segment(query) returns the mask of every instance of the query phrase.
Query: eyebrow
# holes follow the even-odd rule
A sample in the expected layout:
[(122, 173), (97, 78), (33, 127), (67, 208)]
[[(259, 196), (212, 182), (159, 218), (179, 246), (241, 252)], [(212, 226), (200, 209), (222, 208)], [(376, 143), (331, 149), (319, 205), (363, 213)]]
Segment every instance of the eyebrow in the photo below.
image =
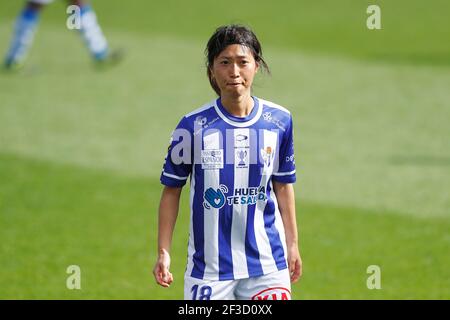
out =
[(248, 58), (248, 55), (238, 55), (236, 56), (220, 56), (217, 58), (223, 59), (227, 59), (229, 60), (235, 58)]

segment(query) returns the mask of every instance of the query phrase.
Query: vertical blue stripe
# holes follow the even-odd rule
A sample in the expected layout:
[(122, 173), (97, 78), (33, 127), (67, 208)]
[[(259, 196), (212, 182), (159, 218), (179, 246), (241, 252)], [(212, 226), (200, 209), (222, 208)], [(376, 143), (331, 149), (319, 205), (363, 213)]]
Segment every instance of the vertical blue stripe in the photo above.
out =
[[(233, 214), (232, 205), (228, 205), (227, 202), (219, 211), (219, 230), (218, 234), (219, 252), (219, 280), (234, 280), (231, 241), (231, 231)], [(224, 169), (220, 171), (220, 183), (229, 186), (234, 186), (234, 175), (228, 174), (234, 170), (234, 164), (224, 164)], [(228, 194), (224, 196), (226, 197), (233, 194), (233, 189), (230, 189)], [(234, 150), (229, 150), (230, 152), (234, 152)], [(226, 159), (226, 154), (224, 155), (224, 159)], [(225, 154), (227, 150), (224, 149)]]
[(193, 256), (193, 263), (194, 265), (191, 274), (192, 277), (196, 278), (203, 279), (205, 267), (204, 250), (204, 209), (203, 204), (204, 182), (204, 178), (203, 171), (201, 168), (201, 164), (194, 164), (195, 168), (195, 176), (193, 177), (195, 180), (195, 192), (193, 200), (192, 209), (191, 207), (192, 213), (193, 232), (195, 252)]
[(268, 199), (264, 211), (264, 219), (265, 229), (268, 237), (272, 252), (273, 257), (277, 266), (278, 270), (282, 270), (287, 268), (285, 256), (283, 246), (280, 237), (279, 233), (275, 225), (275, 208), (274, 201), (270, 197), (270, 179), (267, 184), (266, 193)]

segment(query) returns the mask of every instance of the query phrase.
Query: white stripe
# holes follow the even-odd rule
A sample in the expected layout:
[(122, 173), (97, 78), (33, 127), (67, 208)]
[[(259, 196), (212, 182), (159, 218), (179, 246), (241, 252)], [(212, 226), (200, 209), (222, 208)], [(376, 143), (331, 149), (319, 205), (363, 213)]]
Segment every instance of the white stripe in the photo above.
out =
[(290, 172), (284, 172), (272, 173), (272, 175), (278, 176), (282, 176), (294, 174), (296, 171), (297, 170), (294, 170)]
[(185, 180), (189, 177), (188, 176), (186, 177), (182, 177), (175, 175), (164, 172), (163, 173), (164, 177), (165, 176), (179, 180)]
[(212, 101), (206, 104), (185, 115), (186, 118), (191, 116), (202, 112), (208, 109), (213, 107), (215, 104), (215, 100)]
[[(264, 217), (264, 212), (267, 202), (258, 201), (255, 210), (255, 235), (259, 251), (261, 264), (264, 274), (266, 274), (277, 270), (276, 264), (272, 254), (272, 250), (270, 244), (265, 228)], [(277, 142), (278, 135), (276, 131), (263, 130), (264, 147), (263, 149), (265, 152), (269, 146), (273, 154), (276, 154)], [(267, 187), (268, 179), (271, 175), (272, 169), (273, 171), (274, 157), (268, 166), (264, 165), (264, 169), (260, 185), (261, 186)], [(259, 151), (261, 154), (261, 149)]]
[(251, 120), (244, 122), (237, 122), (230, 119), (223, 114), (220, 109), (217, 105), (217, 101), (214, 102), (214, 106), (217, 113), (225, 122), (233, 126), (242, 128), (251, 126), (252, 125), (258, 121), (261, 116), (263, 107), (257, 98), (258, 104), (258, 109), (256, 115)]
[[(219, 210), (210, 206), (210, 209), (204, 208), (204, 253), (205, 265), (204, 278), (211, 280), (218, 280), (219, 278), (218, 274), (219, 268), (219, 255), (218, 250), (219, 246), (218, 239), (218, 218)], [(219, 189), (220, 177), (219, 169), (203, 169), (204, 177), (204, 191), (211, 187), (215, 190)], [(219, 132), (216, 132), (203, 137), (204, 141), (204, 150), (209, 149), (220, 149), (219, 136)]]
[(261, 105), (265, 105), (269, 107), (278, 109), (283, 111), (289, 114), (291, 114), (289, 110), (282, 106), (267, 100), (259, 99)]
[[(245, 242), (246, 235), (247, 215), (248, 206), (240, 204), (233, 204), (233, 213), (231, 233), (231, 241), (232, 255), (234, 279), (248, 278), (248, 271), (246, 259)], [(234, 188), (248, 188), (249, 179), (250, 145), (250, 134), (249, 129), (234, 129), (234, 177)], [(246, 157), (242, 160), (235, 154), (240, 151), (247, 152)], [(237, 135), (243, 135), (247, 136), (247, 139), (238, 142), (236, 138)], [(238, 165), (240, 161), (244, 161), (247, 165), (243, 167)]]
[(192, 176), (190, 188), (190, 225), (189, 232), (188, 255), (188, 260), (186, 270), (186, 276), (190, 277), (194, 266), (193, 259), (193, 258), (195, 251), (194, 237), (193, 224), (193, 205), (195, 190), (195, 163), (192, 167), (192, 172), (191, 174)]

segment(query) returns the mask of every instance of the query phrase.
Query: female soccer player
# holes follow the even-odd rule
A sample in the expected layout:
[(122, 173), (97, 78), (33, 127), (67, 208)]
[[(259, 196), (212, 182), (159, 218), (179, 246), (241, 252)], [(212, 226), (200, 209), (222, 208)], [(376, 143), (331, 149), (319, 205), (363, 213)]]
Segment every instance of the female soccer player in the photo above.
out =
[(291, 282), (297, 281), (302, 271), (302, 262), (299, 254), (293, 183), (296, 179), (295, 171), (292, 117), (288, 110), (274, 103), (252, 96), (251, 92), (253, 80), (260, 67), (269, 69), (263, 58), (260, 44), (254, 33), (246, 27), (238, 25), (220, 26), (209, 40), (206, 50), (207, 60), (207, 74), (211, 85), (219, 98), (184, 116), (173, 133), (160, 181), (164, 185), (159, 210), (158, 258), (153, 271), (157, 284), (168, 288), (173, 280), (170, 268), (170, 250), (173, 232), (178, 212), (181, 190), (190, 175), (190, 206), (191, 216), (187, 266), (185, 274), (184, 298), (196, 300), (219, 299), (290, 299)]

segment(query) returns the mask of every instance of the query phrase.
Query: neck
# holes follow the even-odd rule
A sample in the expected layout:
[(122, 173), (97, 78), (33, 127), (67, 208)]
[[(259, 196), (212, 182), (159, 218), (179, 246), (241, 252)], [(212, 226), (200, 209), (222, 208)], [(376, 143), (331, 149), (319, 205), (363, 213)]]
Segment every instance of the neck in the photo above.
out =
[(221, 102), (224, 108), (232, 115), (238, 117), (245, 117), (249, 115), (254, 107), (254, 103), (252, 98), (250, 94), (246, 95), (229, 97), (231, 96), (221, 96)]

